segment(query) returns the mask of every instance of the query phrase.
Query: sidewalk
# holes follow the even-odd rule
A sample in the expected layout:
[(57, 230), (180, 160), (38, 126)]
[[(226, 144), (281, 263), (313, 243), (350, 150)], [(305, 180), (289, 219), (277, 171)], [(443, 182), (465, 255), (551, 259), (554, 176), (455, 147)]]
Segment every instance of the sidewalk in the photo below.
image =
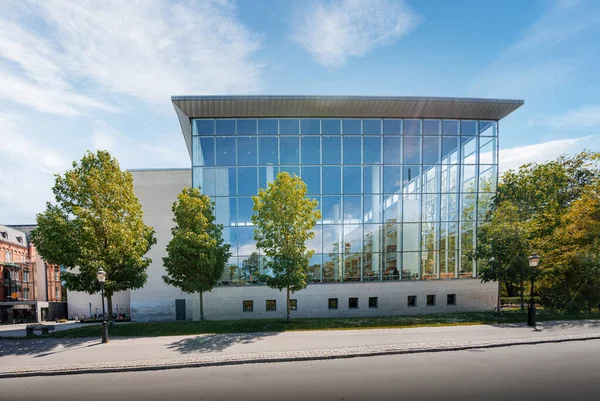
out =
[(229, 364), (311, 360), (422, 352), (431, 352), (554, 342), (600, 339), (600, 321), (542, 322), (536, 331), (523, 325), (424, 327), (420, 328), (324, 331), (309, 331), (270, 333), (229, 334), (142, 338), (114, 338), (107, 344), (101, 344), (99, 339), (66, 339), (0, 340), (0, 378), (5, 377), (119, 371), (147, 370)]

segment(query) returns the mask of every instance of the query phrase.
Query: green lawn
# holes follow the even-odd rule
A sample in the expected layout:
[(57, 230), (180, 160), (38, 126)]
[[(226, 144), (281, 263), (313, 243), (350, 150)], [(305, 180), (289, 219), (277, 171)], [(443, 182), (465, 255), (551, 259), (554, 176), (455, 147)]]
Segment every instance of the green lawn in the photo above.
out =
[[(389, 328), (396, 328), (426, 326), (471, 325), (486, 324), (517, 323), (526, 322), (527, 313), (517, 310), (498, 313), (489, 312), (437, 314), (406, 316), (351, 318), (292, 319), (291, 324), (279, 319), (242, 320), (191, 322), (193, 321), (175, 322), (123, 323), (116, 323), (111, 332), (111, 336), (144, 337), (200, 334), (211, 333), (219, 334), (230, 333), (275, 332), (309, 330), (356, 329)], [(48, 337), (60, 338), (69, 337), (95, 337), (100, 335), (100, 327), (96, 325), (83, 325), (79, 328), (51, 333)], [(600, 319), (600, 313), (583, 313), (575, 315), (551, 313), (543, 310), (537, 310), (537, 321), (593, 319)]]

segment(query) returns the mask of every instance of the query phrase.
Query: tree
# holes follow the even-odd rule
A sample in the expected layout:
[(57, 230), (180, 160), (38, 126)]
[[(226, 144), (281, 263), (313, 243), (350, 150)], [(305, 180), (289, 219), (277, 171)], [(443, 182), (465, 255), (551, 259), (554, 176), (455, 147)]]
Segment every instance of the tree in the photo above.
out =
[(244, 283), (249, 283), (253, 284), (257, 283), (261, 281), (260, 266), (260, 257), (257, 252), (253, 252), (250, 256), (242, 262), (242, 279)]
[(68, 289), (93, 294), (100, 290), (96, 274), (100, 267), (106, 271), (105, 293), (107, 298), (109, 322), (113, 321), (112, 296), (119, 291), (141, 288), (147, 280), (147, 268), (151, 262), (145, 255), (156, 241), (153, 228), (144, 224), (142, 208), (133, 191), (133, 178), (130, 173), (121, 170), (118, 161), (104, 150), (96, 153), (87, 152), (79, 163), (73, 162), (73, 169), (65, 172), (63, 176), (57, 175), (53, 189), (55, 204), (47, 203), (45, 211), (37, 215), (37, 228), (32, 231), (32, 239), (39, 253), (46, 262), (67, 267), (62, 276)]
[(207, 196), (202, 194), (198, 188), (184, 188), (172, 206), (175, 225), (172, 229), (172, 238), (166, 248), (167, 254), (162, 260), (167, 274), (162, 277), (165, 283), (172, 285), (187, 293), (198, 293), (200, 302), (200, 320), (205, 320), (203, 306), (203, 293), (212, 290), (224, 273), (226, 264), (231, 255), (229, 244), (225, 244), (222, 235), (222, 226), (215, 223), (212, 200)]
[(271, 288), (282, 290), (287, 289), (287, 321), (290, 322), (290, 294), (300, 290), (306, 288), (310, 274), (309, 264), (313, 251), (307, 250), (306, 241), (314, 237), (312, 230), (321, 215), (318, 209), (318, 201), (306, 197), (307, 186), (296, 174), (292, 177), (286, 172), (280, 172), (273, 183), (269, 183), (267, 190), (261, 189), (258, 195), (253, 197), (254, 203), (252, 221), (255, 225), (254, 238), (257, 242), (257, 247), (263, 250), (267, 258), (266, 267), (273, 273), (265, 278), (267, 285)]

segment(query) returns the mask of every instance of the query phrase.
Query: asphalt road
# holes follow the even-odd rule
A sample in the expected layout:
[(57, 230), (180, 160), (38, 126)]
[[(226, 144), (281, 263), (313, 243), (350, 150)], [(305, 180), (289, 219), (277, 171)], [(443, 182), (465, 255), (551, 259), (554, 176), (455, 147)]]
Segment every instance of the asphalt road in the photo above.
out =
[(324, 361), (229, 366), (144, 372), (5, 379), (0, 379), (0, 395), (2, 400), (87, 400), (173, 401), (184, 400), (244, 400), (249, 401), (294, 400), (412, 400), (528, 400), (600, 400), (600, 340), (588, 341), (470, 351), (431, 353)]

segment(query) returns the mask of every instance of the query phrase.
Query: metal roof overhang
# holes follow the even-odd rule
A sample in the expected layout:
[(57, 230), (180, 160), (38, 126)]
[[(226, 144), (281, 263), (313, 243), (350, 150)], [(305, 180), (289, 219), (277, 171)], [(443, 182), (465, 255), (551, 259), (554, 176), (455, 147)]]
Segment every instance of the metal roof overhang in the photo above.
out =
[(500, 120), (508, 115), (524, 104), (522, 100), (465, 98), (423, 97), (375, 97), (353, 96), (173, 96), (171, 99), (178, 117), (188, 150), (191, 157), (192, 137), (191, 118), (229, 118), (294, 117), (351, 117), (374, 118), (434, 118)]

